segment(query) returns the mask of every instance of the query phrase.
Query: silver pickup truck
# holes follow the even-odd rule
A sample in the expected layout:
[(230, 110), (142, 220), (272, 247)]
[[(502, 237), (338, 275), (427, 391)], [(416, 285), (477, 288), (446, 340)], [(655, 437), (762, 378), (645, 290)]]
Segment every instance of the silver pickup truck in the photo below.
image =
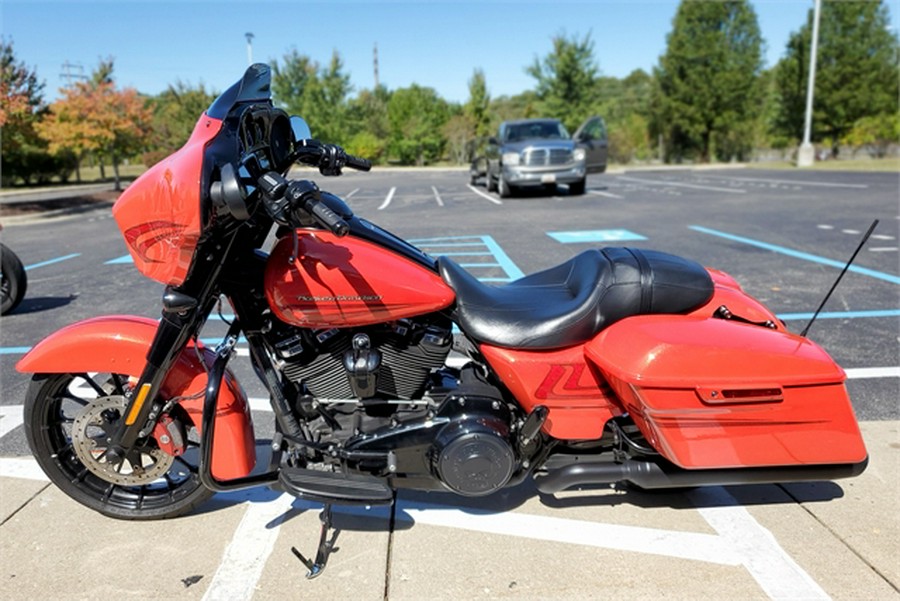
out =
[(561, 122), (555, 119), (533, 119), (506, 121), (501, 124), (497, 136), (489, 139), (486, 155), (474, 161), (470, 173), (470, 179), (473, 184), (479, 177), (484, 176), (488, 191), (497, 191), (501, 197), (509, 197), (519, 188), (530, 187), (543, 187), (555, 189), (557, 184), (567, 185), (571, 194), (584, 194), (587, 174), (605, 172), (607, 159), (607, 138), (605, 125), (601, 117), (589, 118), (571, 137)]

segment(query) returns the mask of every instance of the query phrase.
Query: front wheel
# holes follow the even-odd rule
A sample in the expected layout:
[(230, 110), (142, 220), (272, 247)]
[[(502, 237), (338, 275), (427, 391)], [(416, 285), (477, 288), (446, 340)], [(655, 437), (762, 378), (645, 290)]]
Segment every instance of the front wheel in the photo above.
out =
[(135, 448), (119, 462), (106, 461), (107, 440), (123, 417), (131, 384), (127, 375), (103, 374), (36, 374), (28, 389), (24, 413), (25, 433), (32, 452), (43, 470), (54, 484), (76, 501), (109, 517), (131, 520), (165, 519), (183, 515), (209, 499), (214, 493), (202, 485), (199, 475), (199, 436), (185, 414), (180, 415), (178, 406), (172, 413), (169, 432), (181, 432), (182, 443), (176, 456), (163, 451), (152, 435), (139, 441)]
[(586, 178), (582, 178), (582, 179), (576, 182), (569, 184), (569, 193), (572, 195), (584, 195), (586, 188)]

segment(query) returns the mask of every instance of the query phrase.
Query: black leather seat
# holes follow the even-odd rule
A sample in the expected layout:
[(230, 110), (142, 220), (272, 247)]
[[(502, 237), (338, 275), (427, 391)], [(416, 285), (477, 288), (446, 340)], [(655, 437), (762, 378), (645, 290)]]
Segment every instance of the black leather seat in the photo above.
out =
[(661, 252), (626, 248), (605, 248), (588, 250), (557, 266), (530, 275), (500, 287), (483, 284), (448, 257), (439, 257), (438, 264), (442, 278), (455, 291), (457, 319), (464, 333), (476, 341), (503, 347), (538, 349), (562, 348), (587, 341), (605, 327), (623, 318), (639, 314), (687, 312), (707, 302), (713, 293), (713, 283), (707, 271), (696, 262)]

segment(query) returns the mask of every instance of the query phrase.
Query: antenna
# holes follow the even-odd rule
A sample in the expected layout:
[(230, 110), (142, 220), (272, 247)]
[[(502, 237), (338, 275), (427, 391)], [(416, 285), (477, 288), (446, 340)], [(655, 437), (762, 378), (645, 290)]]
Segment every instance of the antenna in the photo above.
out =
[(828, 292), (811, 319), (799, 336), (805, 337), (814, 322), (847, 271), (855, 259), (857, 255), (864, 246), (880, 221), (876, 218), (871, 225), (853, 254)]

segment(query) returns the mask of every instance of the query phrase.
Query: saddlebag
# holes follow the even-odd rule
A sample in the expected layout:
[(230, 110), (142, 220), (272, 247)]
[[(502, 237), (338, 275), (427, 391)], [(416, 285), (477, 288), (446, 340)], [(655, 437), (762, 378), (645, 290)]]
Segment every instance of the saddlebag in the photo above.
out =
[(677, 315), (653, 315), (627, 318), (607, 328), (586, 345), (586, 355), (600, 370), (646, 438), (666, 459), (686, 469), (859, 463), (866, 458), (866, 452), (844, 383), (846, 375), (822, 348), (808, 339), (780, 330), (724, 319)]

